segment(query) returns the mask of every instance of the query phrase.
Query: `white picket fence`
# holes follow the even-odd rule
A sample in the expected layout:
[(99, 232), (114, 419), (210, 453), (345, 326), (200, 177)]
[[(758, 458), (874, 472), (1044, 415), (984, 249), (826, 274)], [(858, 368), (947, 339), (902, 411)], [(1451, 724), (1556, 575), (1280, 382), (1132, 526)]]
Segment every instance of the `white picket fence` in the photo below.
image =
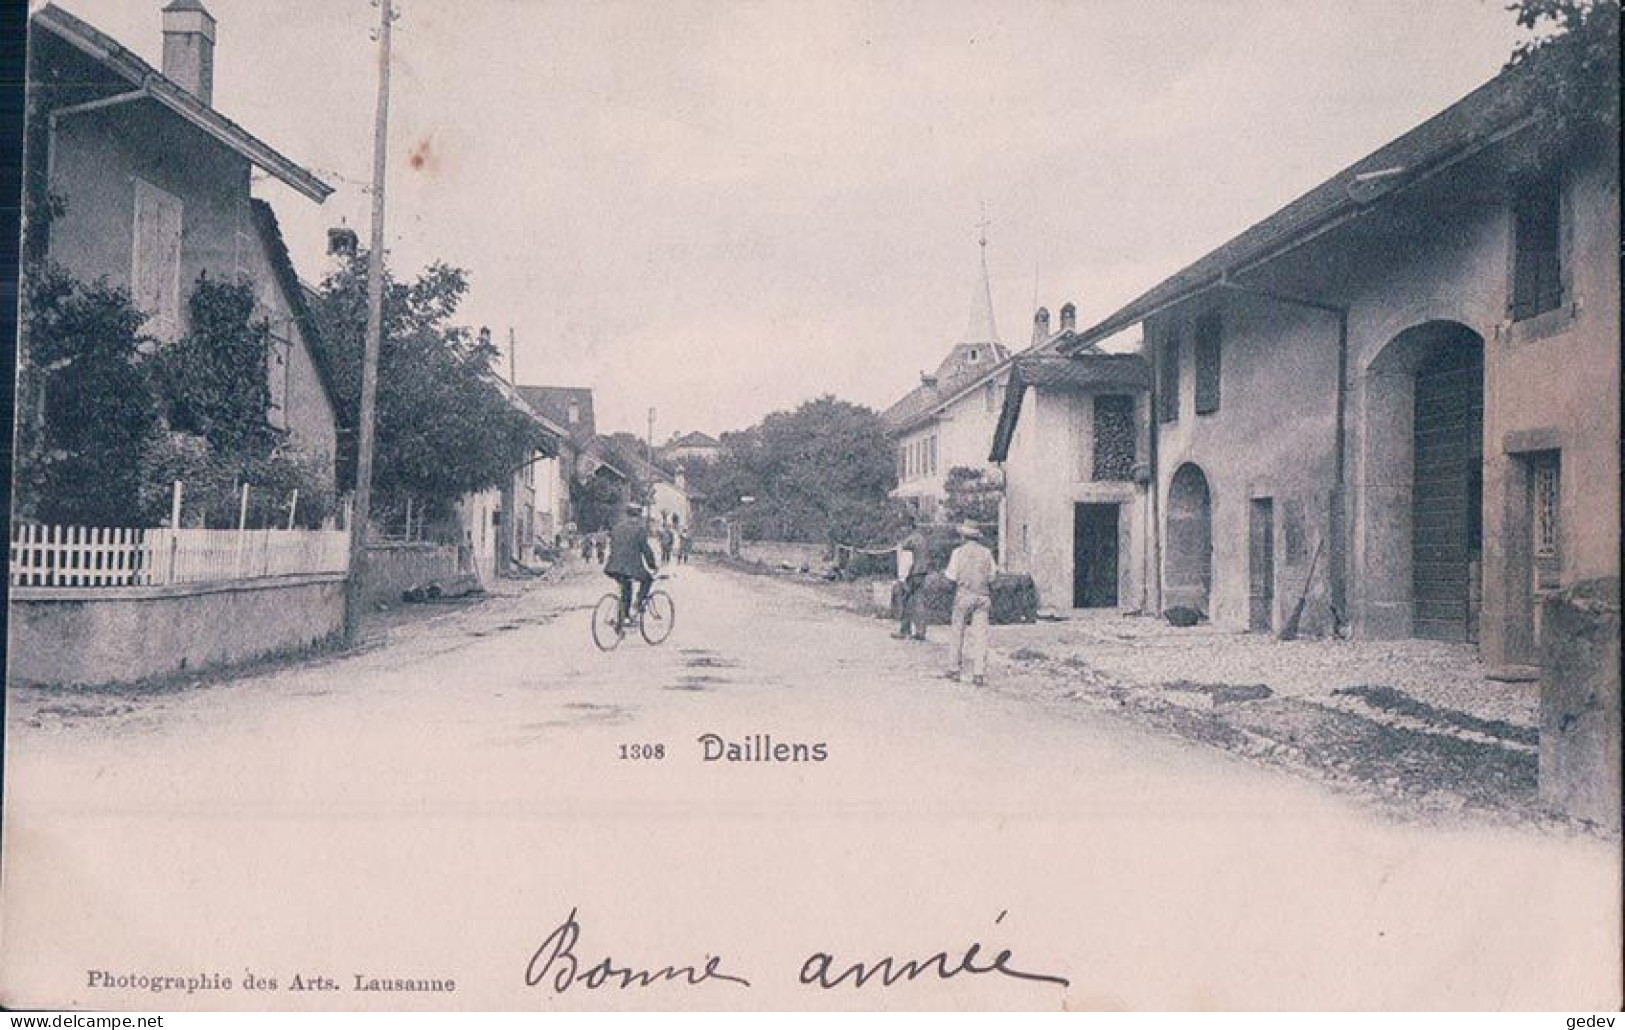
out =
[(343, 530), (275, 530), (145, 529), (22, 524), (13, 526), (10, 544), (10, 583), (14, 586), (138, 586), (212, 582), (311, 573), (342, 573), (348, 569), (348, 533)]

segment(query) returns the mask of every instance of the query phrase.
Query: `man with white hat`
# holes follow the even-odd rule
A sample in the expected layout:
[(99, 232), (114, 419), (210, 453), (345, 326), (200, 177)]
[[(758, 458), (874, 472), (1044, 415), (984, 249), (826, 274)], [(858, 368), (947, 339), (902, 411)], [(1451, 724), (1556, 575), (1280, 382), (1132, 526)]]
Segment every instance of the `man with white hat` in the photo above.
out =
[(953, 643), (953, 666), (946, 676), (956, 681), (960, 678), (965, 655), (966, 633), (969, 626), (973, 684), (984, 685), (986, 674), (991, 603), (991, 584), (998, 571), (993, 554), (981, 541), (982, 534), (976, 526), (966, 523), (958, 529), (963, 542), (952, 552), (945, 574), (956, 586), (952, 613)]

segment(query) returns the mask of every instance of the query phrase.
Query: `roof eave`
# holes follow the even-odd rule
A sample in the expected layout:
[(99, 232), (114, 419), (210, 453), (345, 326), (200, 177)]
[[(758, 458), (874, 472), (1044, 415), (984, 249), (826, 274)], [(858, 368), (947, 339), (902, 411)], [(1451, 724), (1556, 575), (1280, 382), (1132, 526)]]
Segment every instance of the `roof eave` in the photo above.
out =
[(136, 86), (152, 99), (309, 199), (321, 204), (334, 190), (314, 175), (258, 139), (166, 77), (99, 30), (57, 7), (48, 4), (33, 15), (32, 19)]

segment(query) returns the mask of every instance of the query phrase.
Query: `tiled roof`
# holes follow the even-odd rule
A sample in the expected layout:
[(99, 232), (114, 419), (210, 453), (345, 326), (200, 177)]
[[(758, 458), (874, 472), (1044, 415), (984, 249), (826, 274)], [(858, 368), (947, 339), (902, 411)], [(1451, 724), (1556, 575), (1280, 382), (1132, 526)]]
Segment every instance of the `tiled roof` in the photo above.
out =
[(940, 379), (935, 387), (922, 383), (881, 414), (882, 420), (893, 435), (907, 432), (926, 423), (939, 409), (1008, 369), (1013, 361), (1020, 360), (1022, 356), (1054, 352), (1073, 341), (1076, 334), (1071, 330), (1063, 330), (1027, 348), (1013, 357), (998, 344), (1004, 355), (998, 363), (989, 367), (972, 369), (966, 374), (944, 381)]
[(1114, 390), (1135, 392), (1148, 389), (1151, 382), (1151, 371), (1147, 362), (1138, 354), (1113, 354), (1091, 351), (1067, 357), (1056, 354), (1029, 355), (1018, 358), (1013, 364), (989, 459), (995, 462), (1005, 462), (1028, 387), (1057, 392)]
[(1390, 193), (1422, 180), (1459, 157), (1491, 143), (1532, 116), (1530, 77), (1524, 69), (1513, 69), (1496, 77), (1437, 115), (1365, 157), (1167, 279), (1080, 335), (1085, 343), (1109, 336), (1172, 304), (1216, 285), (1223, 277), (1241, 272), (1316, 232), (1368, 209)]
[(668, 448), (686, 447), (691, 448), (717, 448), (721, 446), (720, 441), (703, 432), (695, 431), (683, 435), (667, 444)]
[[(533, 410), (563, 428), (579, 448), (596, 436), (592, 389), (584, 387), (527, 386), (517, 386), (518, 393)], [(572, 400), (577, 406), (578, 421), (572, 423), (568, 417)]]

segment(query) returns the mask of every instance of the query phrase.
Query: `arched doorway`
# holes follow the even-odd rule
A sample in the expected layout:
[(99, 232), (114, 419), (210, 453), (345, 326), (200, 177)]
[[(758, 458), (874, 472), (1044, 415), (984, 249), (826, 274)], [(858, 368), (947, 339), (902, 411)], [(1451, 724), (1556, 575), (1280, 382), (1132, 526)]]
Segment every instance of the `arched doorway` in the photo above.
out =
[(1212, 577), (1211, 522), (1211, 501), (1206, 477), (1198, 466), (1187, 462), (1177, 469), (1170, 483), (1168, 502), (1167, 552), (1165, 562), (1165, 603), (1167, 607), (1185, 606), (1208, 615)]
[(1367, 627), (1374, 635), (1476, 641), (1482, 592), (1483, 342), (1478, 333), (1456, 322), (1436, 321), (1412, 327), (1391, 339), (1367, 370), (1362, 511)]

